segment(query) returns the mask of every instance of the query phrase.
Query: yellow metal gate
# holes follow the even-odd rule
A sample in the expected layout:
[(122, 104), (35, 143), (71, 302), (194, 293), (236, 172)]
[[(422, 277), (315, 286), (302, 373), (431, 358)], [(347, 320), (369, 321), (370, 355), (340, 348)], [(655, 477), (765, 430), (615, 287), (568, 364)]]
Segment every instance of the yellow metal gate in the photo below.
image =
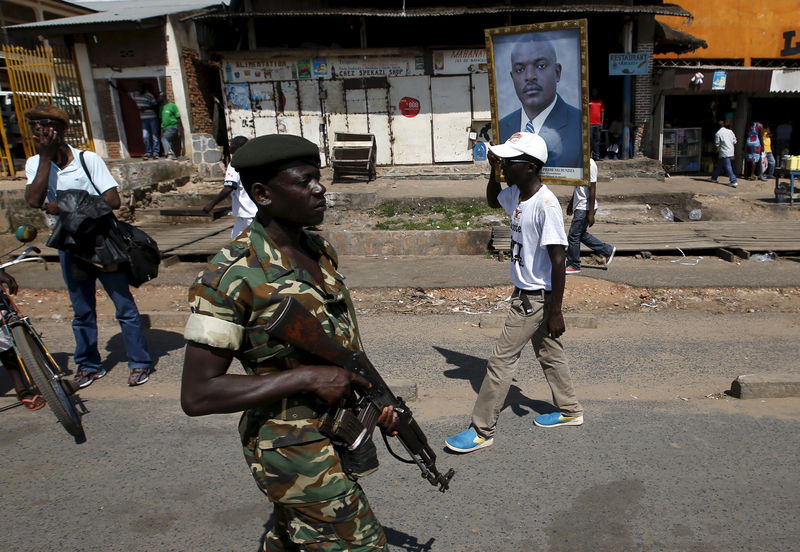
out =
[(57, 106), (69, 115), (70, 123), (65, 136), (66, 142), (76, 148), (94, 151), (94, 146), (88, 119), (83, 91), (78, 68), (71, 50), (46, 46), (29, 49), (17, 46), (3, 45), (3, 51), (6, 62), (13, 98), (15, 111), (20, 128), (26, 158), (36, 154), (36, 150), (31, 131), (24, 116), (26, 110), (38, 104), (47, 104)]

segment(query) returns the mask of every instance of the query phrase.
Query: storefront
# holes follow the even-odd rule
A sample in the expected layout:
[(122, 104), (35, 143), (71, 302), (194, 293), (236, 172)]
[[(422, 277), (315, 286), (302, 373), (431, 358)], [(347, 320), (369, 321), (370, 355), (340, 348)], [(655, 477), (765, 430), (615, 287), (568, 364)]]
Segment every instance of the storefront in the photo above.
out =
[[(688, 68), (662, 69), (656, 72), (654, 134), (659, 141), (657, 149), (661, 162), (671, 167), (673, 172), (712, 172), (717, 155), (713, 137), (719, 127), (718, 121), (726, 119), (739, 139), (736, 150), (735, 170), (742, 171), (742, 143), (747, 123), (755, 120), (772, 129), (773, 135), (778, 124), (800, 120), (800, 70), (757, 68), (698, 67)], [(800, 132), (795, 132), (789, 146), (790, 153), (800, 154)]]
[(323, 56), (313, 52), (294, 51), (267, 55), (233, 53), (223, 54), (222, 71), (229, 134), (251, 137), (268, 133), (288, 133), (301, 135), (318, 144), (327, 159), (337, 132), (367, 133), (375, 135), (378, 165), (447, 163), (472, 161), (475, 141), (488, 141), (490, 136), (483, 128), (491, 121), (486, 56), (484, 49), (453, 49), (435, 50), (426, 56), (422, 50), (388, 50), (329, 51)]

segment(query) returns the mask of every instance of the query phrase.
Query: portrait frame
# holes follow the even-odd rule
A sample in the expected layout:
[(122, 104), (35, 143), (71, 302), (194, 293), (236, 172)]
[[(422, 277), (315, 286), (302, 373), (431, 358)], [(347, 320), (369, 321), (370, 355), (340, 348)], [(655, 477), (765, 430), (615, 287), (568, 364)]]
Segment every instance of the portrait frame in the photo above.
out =
[[(588, 185), (590, 148), (589, 122), (588, 43), (588, 23), (586, 19), (579, 19), (485, 29), (492, 122), (496, 143), (502, 143), (516, 132), (525, 131), (527, 121), (548, 143), (548, 160), (541, 174), (542, 180), (553, 184)], [(548, 48), (557, 58), (550, 65), (550, 76), (543, 75), (541, 79), (523, 76), (534, 48)]]

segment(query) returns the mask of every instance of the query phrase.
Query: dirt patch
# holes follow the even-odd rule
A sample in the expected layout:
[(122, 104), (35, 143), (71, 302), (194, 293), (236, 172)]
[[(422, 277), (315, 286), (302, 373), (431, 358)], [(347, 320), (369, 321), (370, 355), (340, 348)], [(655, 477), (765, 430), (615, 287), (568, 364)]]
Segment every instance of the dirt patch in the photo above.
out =
[[(586, 278), (574, 278), (569, 281), (565, 294), (563, 309), (565, 313), (578, 313), (597, 314), (631, 312), (677, 312), (684, 311), (710, 313), (762, 312), (780, 312), (795, 313), (800, 312), (800, 288), (761, 288), (757, 289), (715, 288), (646, 289)], [(352, 293), (357, 310), (362, 314), (443, 314), (450, 313), (489, 314), (501, 312), (507, 309), (511, 286), (438, 289), (405, 288), (397, 289), (356, 289)]]
[(770, 200), (773, 195), (774, 181), (767, 183), (759, 182), (759, 189), (763, 188), (764, 200), (756, 201), (749, 199), (718, 195), (696, 194), (693, 199), (698, 202), (703, 213), (703, 220), (726, 221), (771, 221), (800, 220), (800, 210), (790, 208), (785, 204), (776, 204)]
[[(629, 312), (679, 312), (724, 313), (773, 312), (800, 313), (800, 287), (747, 289), (741, 288), (697, 288), (655, 289), (637, 288), (589, 278), (576, 277), (569, 280), (564, 301), (564, 312), (569, 313), (602, 314)], [(512, 290), (511, 286), (437, 289), (407, 288), (388, 289), (382, 288), (355, 289), (351, 292), (357, 311), (361, 315), (432, 314), (493, 314), (505, 311), (508, 305), (507, 299)], [(67, 321), (71, 317), (70, 302), (65, 291), (22, 289), (15, 298), (22, 311), (31, 316)], [(147, 286), (132, 291), (141, 312), (188, 312), (186, 286)], [(97, 312), (105, 316), (113, 316), (114, 306), (103, 291), (97, 291)]]

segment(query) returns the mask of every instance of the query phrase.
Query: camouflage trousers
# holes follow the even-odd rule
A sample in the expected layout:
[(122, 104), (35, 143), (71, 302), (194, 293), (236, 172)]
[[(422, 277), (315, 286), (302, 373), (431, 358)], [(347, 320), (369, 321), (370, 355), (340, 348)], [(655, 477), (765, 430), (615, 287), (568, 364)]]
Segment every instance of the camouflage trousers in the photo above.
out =
[(342, 470), (339, 458), (328, 438), (302, 444), (262, 450), (257, 445), (244, 447), (245, 457), (258, 486), (274, 504), (273, 528), (264, 534), (264, 552), (282, 551), (369, 552), (388, 551), (385, 535), (360, 486), (349, 478)]

